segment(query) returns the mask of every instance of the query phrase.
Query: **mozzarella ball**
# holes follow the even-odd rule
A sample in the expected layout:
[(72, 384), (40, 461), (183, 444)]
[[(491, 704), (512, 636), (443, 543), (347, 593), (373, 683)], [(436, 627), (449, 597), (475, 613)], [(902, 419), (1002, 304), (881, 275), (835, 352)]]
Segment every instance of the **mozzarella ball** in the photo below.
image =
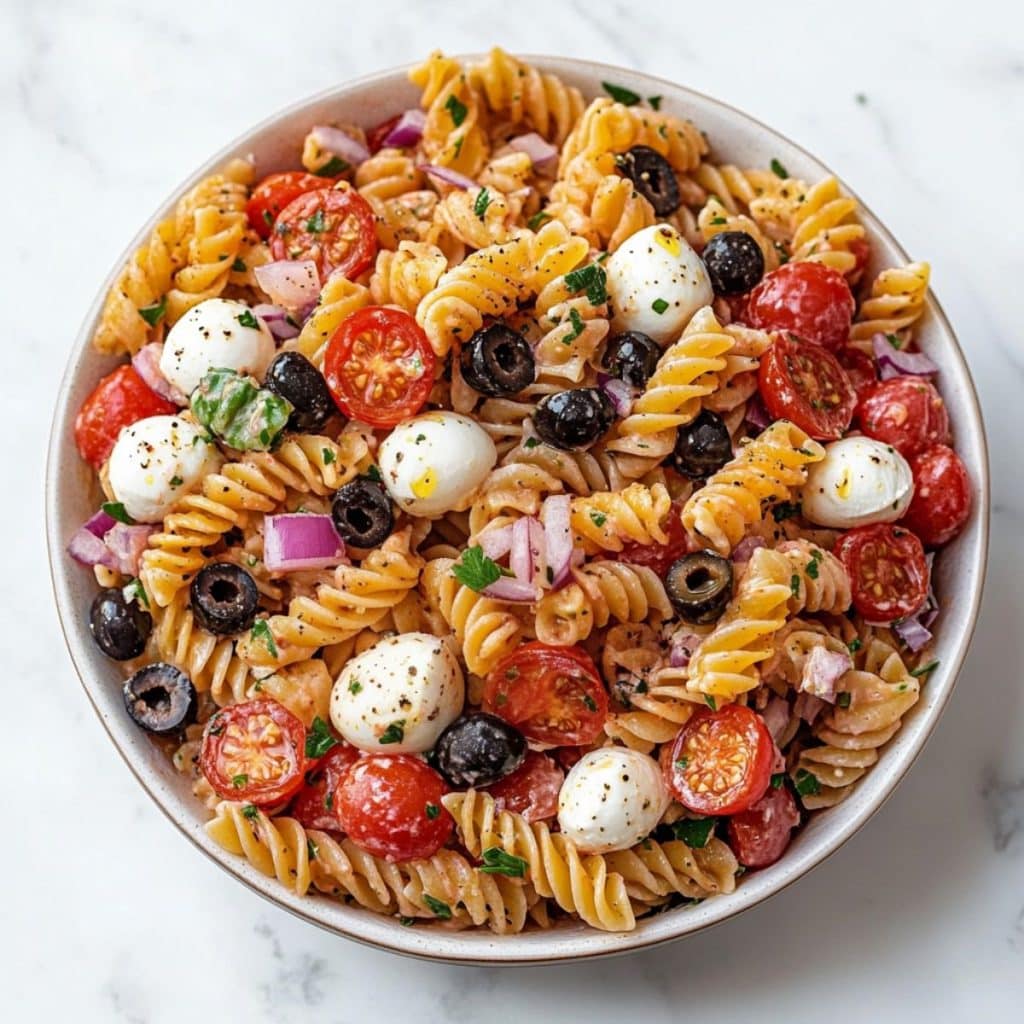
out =
[(713, 292), (706, 269), (698, 255), (673, 227), (658, 223), (631, 235), (606, 261), (607, 287), (614, 314), (613, 325), (617, 331), (640, 331), (663, 345), (678, 338), (696, 311), (713, 301)]
[[(277, 351), (273, 337), (262, 320), (255, 316), (245, 303), (215, 297), (196, 305), (174, 324), (166, 337), (160, 361), (160, 370), (166, 379), (186, 395), (190, 395), (210, 369), (228, 368), (261, 379)], [(254, 321), (256, 326), (246, 325)]]
[(464, 703), (464, 679), (457, 660), (446, 643), (434, 636), (422, 633), (406, 633), (384, 639), (347, 663), (333, 686), (330, 703), (330, 718), (336, 729), (348, 742), (362, 750), (395, 753), (423, 752), (431, 749), (442, 731), (460, 714)]
[(219, 468), (222, 456), (216, 446), (207, 440), (207, 432), (197, 425), (178, 416), (163, 415), (146, 418), (122, 429), (109, 459), (108, 468), (110, 486), (117, 501), (123, 504), (128, 514), (138, 522), (156, 522), (161, 520), (181, 497), (197, 489), (205, 477)]
[(904, 513), (911, 501), (914, 488), (912, 472), (906, 460), (893, 447), (875, 439), (862, 436), (853, 436), (836, 441), (826, 446), (824, 459), (809, 468), (807, 483), (802, 490), (802, 509), (806, 518), (819, 525), (843, 529), (898, 520)]
[(649, 756), (626, 748), (610, 747), (589, 752), (571, 769), (562, 786), (559, 796), (558, 820), (562, 833), (586, 853), (603, 853), (630, 848), (651, 833), (671, 802), (659, 765)]
[(469, 417), (446, 411), (426, 413), (398, 425), (380, 446), (378, 460), (385, 488), (402, 509), (416, 516), (436, 517), (453, 510), (463, 508), (494, 466), (497, 456), (495, 445), (485, 430)]

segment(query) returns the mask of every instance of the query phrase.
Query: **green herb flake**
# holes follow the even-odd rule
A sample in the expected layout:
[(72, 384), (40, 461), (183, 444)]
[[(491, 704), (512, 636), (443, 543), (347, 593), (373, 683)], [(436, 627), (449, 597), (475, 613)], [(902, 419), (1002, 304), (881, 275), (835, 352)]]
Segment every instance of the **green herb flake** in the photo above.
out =
[(452, 918), (452, 911), (448, 904), (424, 892), (422, 898), (424, 903), (438, 919), (449, 920)]
[(501, 570), (495, 562), (484, 554), (482, 547), (476, 545), (465, 550), (462, 554), (460, 561), (451, 566), (453, 574), (460, 583), (476, 592), (480, 592), (500, 578)]
[(627, 106), (635, 105), (641, 102), (642, 97), (638, 94), (627, 88), (608, 82), (602, 82), (602, 86), (612, 99)]
[(820, 550), (813, 550), (811, 559), (805, 568), (805, 572), (810, 579), (815, 580), (819, 579), (819, 569), (820, 563), (824, 556)]
[(772, 508), (772, 512), (773, 518), (776, 523), (780, 523), (788, 519), (802, 514), (802, 507), (800, 503), (781, 502)]
[(415, 923), (415, 919), (401, 914), (398, 918), (400, 925), (404, 927), (412, 927)]
[(305, 750), (306, 758), (318, 758), (323, 756), (339, 742), (331, 733), (327, 723), (316, 715), (306, 737)]
[(712, 817), (704, 818), (682, 819), (674, 823), (671, 827), (675, 838), (682, 841), (691, 848), (700, 849), (706, 847), (713, 834), (716, 823), (716, 819)]
[(128, 525), (133, 525), (135, 521), (127, 512), (122, 502), (104, 502), (101, 506), (101, 510), (116, 521)]
[(900, 350), (903, 343), (901, 338), (895, 334), (887, 334), (886, 338), (894, 349)]
[(920, 678), (929, 674), (941, 663), (938, 659), (935, 659), (925, 665), (914, 669), (910, 671), (910, 675), (916, 678)]
[(593, 523), (600, 528), (604, 526), (607, 520), (607, 514), (597, 511), (590, 511), (589, 516)]
[(464, 142), (464, 136), (459, 136), (454, 142), (454, 158), (458, 158), (461, 152), (462, 147)]
[(441, 808), (436, 804), (427, 802), (425, 809), (426, 817), (430, 820), (435, 820), (440, 816)]
[(134, 601), (144, 607), (149, 609), (150, 605), (148, 596), (140, 579), (133, 577), (123, 588), (123, 595), (128, 602)]
[(717, 704), (716, 700), (714, 696), (707, 693), (704, 697), (705, 702), (710, 709), (717, 712)]
[(448, 97), (443, 107), (450, 113), (455, 128), (461, 126), (465, 119), (468, 113), (468, 108), (453, 94)]
[(272, 215), (269, 210), (263, 210), (262, 213), (262, 218), (264, 222), (267, 226), (272, 228), (274, 224), (274, 219)]
[(663, 97), (660, 95), (655, 95), (647, 98), (647, 101), (653, 110), (660, 111), (662, 101)]
[(851, 654), (860, 650), (863, 646), (863, 641), (860, 637), (856, 637), (848, 643), (847, 646)]
[(536, 231), (545, 223), (553, 219), (551, 215), (542, 210), (540, 210), (529, 218), (527, 222), (527, 227), (532, 231)]
[(307, 837), (307, 856), (310, 861), (314, 860), (317, 858), (319, 846), (311, 839)]
[(791, 592), (794, 598), (799, 598), (801, 587), (801, 578), (799, 574), (795, 573), (791, 575), (790, 584)]
[(250, 820), (254, 820), (258, 818), (259, 812), (257, 806), (250, 804), (244, 805), (241, 812), (244, 817)]
[(852, 694), (847, 691), (842, 691), (837, 694), (836, 702), (837, 706), (843, 709), (847, 709), (851, 706)]
[(404, 738), (404, 732), (405, 718), (391, 722), (380, 736), (378, 742), (382, 745), (388, 745), (402, 742)]
[(483, 221), (487, 210), (492, 201), (488, 190), (485, 186), (479, 192), (476, 197), (474, 204), (474, 212), (478, 219)]
[(239, 789), (245, 786), (249, 780), (248, 774), (243, 773), (232, 776), (231, 780), (232, 786)]
[(240, 313), (236, 318), (240, 325), (248, 328), (259, 329), (259, 322), (251, 310), (247, 309)]
[(535, 437), (528, 437), (524, 442), (524, 448), (529, 450), (540, 445), (540, 440)]
[(770, 163), (770, 168), (776, 176), (782, 179), (786, 179), (790, 176), (788, 172), (778, 159), (773, 158)]
[(820, 794), (821, 788), (818, 778), (806, 770), (801, 768), (797, 771), (794, 782), (797, 792), (802, 796), (811, 796)]
[(363, 685), (356, 679), (352, 679), (348, 686), (348, 691), (355, 696), (363, 690)]
[(581, 700), (585, 707), (592, 712), (597, 712), (598, 706), (593, 697), (589, 693), (585, 693), (581, 696)]
[(350, 165), (345, 160), (335, 155), (314, 171), (315, 175), (321, 177), (335, 177), (348, 169)]
[(717, 226), (726, 225), (728, 222), (726, 217), (718, 216), (711, 219), (710, 224)]
[(232, 263), (231, 271), (239, 273), (245, 273), (247, 270), (247, 266), (244, 260), (237, 256)]
[(656, 314), (661, 315), (669, 308), (669, 304), (665, 299), (658, 297), (652, 304), (652, 309)]
[(251, 628), (251, 637), (255, 640), (259, 640), (263, 642), (272, 657), (276, 658), (278, 655), (278, 650), (272, 632), (266, 619), (258, 619)]
[(603, 304), (607, 299), (606, 284), (606, 274), (603, 268), (595, 262), (586, 266), (570, 272), (564, 276), (566, 287), (573, 293), (585, 292), (587, 298), (591, 305), (596, 306)]
[(149, 326), (155, 326), (163, 317), (166, 311), (167, 300), (165, 295), (157, 303), (138, 309), (139, 314)]
[(307, 231), (315, 234), (322, 233), (326, 227), (325, 215), (323, 208), (318, 208), (312, 216), (307, 219), (305, 226)]
[(336, 460), (336, 455), (331, 449), (324, 447), (322, 450), (322, 459), (325, 466), (334, 464)]
[(179, 475), (175, 475), (169, 480), (169, 485), (174, 488), (179, 487), (183, 484), (183, 480)]
[(684, 771), (688, 766), (689, 761), (688, 757), (683, 756), (677, 759), (674, 763), (675, 767), (682, 771)]
[(383, 482), (383, 478), (380, 470), (378, 466), (372, 463), (367, 470), (366, 473), (367, 478), (376, 482)]
[(563, 338), (563, 343), (568, 345), (581, 335), (584, 329), (585, 325), (581, 315), (575, 307), (570, 309), (569, 318), (573, 330)]
[(785, 774), (781, 772), (772, 775), (770, 781), (771, 788), (774, 790), (778, 790), (783, 786), (785, 778)]
[(492, 874), (499, 874), (516, 878), (522, 878), (526, 876), (528, 864), (525, 859), (508, 853), (498, 847), (489, 847), (482, 852), (482, 865), (479, 869), (481, 873)]

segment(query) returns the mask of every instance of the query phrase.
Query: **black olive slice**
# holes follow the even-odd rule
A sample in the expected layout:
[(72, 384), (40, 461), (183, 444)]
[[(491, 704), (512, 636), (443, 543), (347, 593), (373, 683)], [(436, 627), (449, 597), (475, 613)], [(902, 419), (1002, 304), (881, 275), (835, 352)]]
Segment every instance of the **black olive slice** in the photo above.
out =
[(438, 739), (433, 756), (437, 769), (451, 785), (458, 787), (478, 787), (492, 784), (517, 769), (525, 757), (527, 746), (525, 738), (515, 727), (496, 716), (482, 712), (460, 718), (447, 727)]
[(671, 164), (655, 150), (648, 146), (638, 145), (617, 156), (616, 162), (621, 172), (633, 182), (636, 190), (648, 200), (658, 216), (667, 216), (676, 211), (682, 202), (678, 182)]
[(700, 479), (715, 473), (733, 458), (732, 440), (727, 426), (721, 416), (709, 410), (703, 410), (693, 422), (677, 428), (677, 436), (671, 462), (677, 471), (691, 479)]
[(101, 591), (94, 599), (90, 609), (89, 622), (94, 641), (103, 653), (116, 660), (123, 661), (138, 657), (143, 651), (152, 628), (152, 618), (137, 602), (126, 600), (122, 589), (110, 588)]
[(460, 367), (463, 379), (473, 388), (483, 394), (493, 397), (510, 397), (534, 382), (536, 369), (532, 350), (525, 337), (504, 323), (496, 322), (476, 332), (462, 348), (460, 355)]
[(248, 630), (254, 624), (259, 602), (259, 592), (251, 575), (239, 566), (225, 562), (206, 565), (194, 578), (190, 587), (190, 598), (192, 610), (197, 623), (208, 632), (218, 635), (235, 635)]
[(707, 244), (702, 253), (702, 259), (706, 267), (714, 293), (721, 296), (734, 296), (748, 292), (760, 282), (765, 272), (765, 262), (761, 248), (750, 234), (740, 231), (726, 231), (715, 235)]
[(550, 395), (539, 401), (533, 417), (535, 429), (542, 441), (562, 450), (580, 450), (588, 447), (598, 440), (609, 428), (615, 420), (615, 409), (607, 395), (598, 388), (578, 388)]
[(642, 389), (654, 373), (662, 354), (662, 348), (646, 334), (636, 331), (628, 331), (612, 338), (608, 343), (602, 363), (611, 375), (620, 379), (634, 388)]
[(666, 591), (673, 606), (682, 618), (694, 624), (705, 624), (715, 622), (722, 614), (732, 595), (733, 583), (733, 563), (714, 552), (705, 550), (686, 555), (675, 562), (670, 568), (665, 580)]
[(331, 513), (336, 530), (346, 543), (362, 548), (374, 547), (382, 543), (392, 532), (394, 525), (394, 514), (390, 498), (381, 484), (366, 477), (360, 477), (339, 488), (333, 499)]
[(323, 376), (309, 360), (299, 352), (281, 352), (270, 364), (263, 383), (267, 389), (289, 401), (295, 407), (288, 421), (288, 429), (299, 432), (314, 433), (321, 430), (337, 409)]
[(159, 734), (174, 732), (194, 721), (198, 704), (197, 693), (190, 679), (174, 666), (164, 663), (155, 663), (141, 669), (126, 681), (123, 691), (126, 710), (136, 724), (147, 731)]

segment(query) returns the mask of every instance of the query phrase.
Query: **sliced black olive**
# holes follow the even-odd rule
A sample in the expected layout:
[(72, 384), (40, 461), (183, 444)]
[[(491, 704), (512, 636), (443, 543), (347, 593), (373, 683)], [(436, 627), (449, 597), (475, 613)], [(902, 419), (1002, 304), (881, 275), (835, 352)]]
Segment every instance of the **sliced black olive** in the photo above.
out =
[(323, 376), (309, 360), (299, 352), (288, 351), (278, 354), (268, 368), (264, 382), (265, 387), (277, 395), (288, 400), (295, 407), (287, 423), (288, 429), (308, 433), (320, 431), (337, 409)]
[(715, 622), (722, 614), (732, 595), (733, 579), (733, 563), (714, 552), (705, 550), (689, 554), (676, 561), (670, 568), (666, 577), (666, 591), (673, 606), (682, 618), (693, 624), (705, 624)]
[(715, 235), (705, 246), (702, 255), (714, 293), (721, 296), (732, 296), (745, 293), (759, 283), (765, 272), (764, 256), (760, 247), (751, 235), (741, 231), (727, 231)]
[(234, 635), (250, 629), (255, 620), (259, 599), (259, 592), (251, 575), (239, 566), (226, 562), (207, 565), (193, 578), (190, 589), (191, 607), (197, 623), (204, 629), (217, 635)]
[(553, 394), (544, 398), (538, 403), (533, 419), (537, 433), (544, 442), (563, 450), (576, 450), (588, 447), (600, 438), (609, 428), (615, 420), (615, 408), (606, 394), (597, 388), (579, 388)]
[(662, 353), (661, 347), (647, 335), (637, 331), (629, 331), (611, 338), (602, 361), (609, 374), (638, 389), (643, 388), (654, 373)]
[(138, 657), (143, 651), (152, 628), (152, 618), (137, 602), (127, 600), (120, 588), (103, 589), (93, 600), (90, 610), (89, 622), (94, 641), (103, 653), (116, 660), (123, 661)]
[(733, 458), (732, 442), (727, 425), (719, 415), (709, 410), (703, 410), (694, 421), (677, 429), (677, 436), (672, 458), (673, 466), (682, 474), (692, 479), (704, 478), (716, 472)]
[(649, 201), (657, 215), (666, 216), (678, 209), (681, 199), (678, 182), (671, 164), (655, 150), (646, 146), (638, 145), (617, 156), (615, 161), (622, 173), (632, 181), (638, 192)]
[(129, 715), (137, 725), (150, 732), (162, 734), (176, 731), (195, 720), (198, 701), (196, 691), (190, 678), (173, 666), (165, 663), (155, 663), (142, 668), (126, 681), (123, 691), (125, 706)]
[(333, 499), (331, 513), (336, 530), (345, 542), (361, 548), (368, 548), (378, 546), (391, 534), (394, 524), (394, 515), (391, 501), (381, 484), (366, 477), (359, 477), (338, 489)]
[(476, 713), (458, 719), (446, 728), (438, 739), (433, 756), (437, 769), (451, 785), (458, 787), (474, 787), (485, 786), (495, 782), (512, 772), (523, 762), (527, 749), (525, 737), (515, 727), (494, 715), (483, 713)]
[(535, 362), (531, 347), (523, 336), (503, 323), (497, 322), (476, 332), (461, 349), (460, 366), (463, 379), (475, 390), (492, 397), (508, 397), (517, 393), (535, 381)]

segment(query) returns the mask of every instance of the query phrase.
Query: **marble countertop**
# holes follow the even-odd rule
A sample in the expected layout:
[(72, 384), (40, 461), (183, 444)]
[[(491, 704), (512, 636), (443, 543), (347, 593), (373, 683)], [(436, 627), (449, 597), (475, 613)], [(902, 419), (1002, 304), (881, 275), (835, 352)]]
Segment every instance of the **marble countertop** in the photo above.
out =
[[(825, 15), (824, 5), (686, 4), (448, 2), (299, 5), (182, 0), (170, 6), (114, 0), (6, 0), (0, 7), (0, 109), (6, 142), (3, 268), (6, 317), (4, 425), (8, 498), (0, 508), (10, 584), (3, 592), (5, 814), (0, 852), (0, 1016), (7, 1020), (150, 1023), (177, 1021), (356, 1022), (387, 1015), (410, 1021), (587, 1019), (819, 1021), (1018, 1020), (1024, 992), (1024, 668), (1019, 639), (1024, 605), (1024, 483), (1019, 456), (1024, 429), (1024, 345), (1019, 325), (1024, 253), (1018, 191), (1024, 183), (1024, 17), (1004, 0), (928, 4), (861, 2)], [(153, 207), (209, 153), (271, 111), (344, 78), (414, 59), (437, 45), (454, 52), (483, 49), (496, 41), (515, 51), (564, 52), (660, 73), (731, 102), (792, 136), (840, 170), (915, 256), (932, 261), (935, 289), (957, 329), (982, 396), (990, 434), (994, 486), (993, 553), (983, 614), (960, 684), (936, 733), (906, 781), (866, 829), (812, 875), (772, 901), (710, 933), (642, 955), (582, 966), (515, 971), (443, 967), (397, 959), (319, 932), (253, 896), (184, 842), (134, 782), (92, 714), (65, 653), (51, 601), (43, 543), (41, 480), (51, 404), (77, 324), (113, 258)]]

